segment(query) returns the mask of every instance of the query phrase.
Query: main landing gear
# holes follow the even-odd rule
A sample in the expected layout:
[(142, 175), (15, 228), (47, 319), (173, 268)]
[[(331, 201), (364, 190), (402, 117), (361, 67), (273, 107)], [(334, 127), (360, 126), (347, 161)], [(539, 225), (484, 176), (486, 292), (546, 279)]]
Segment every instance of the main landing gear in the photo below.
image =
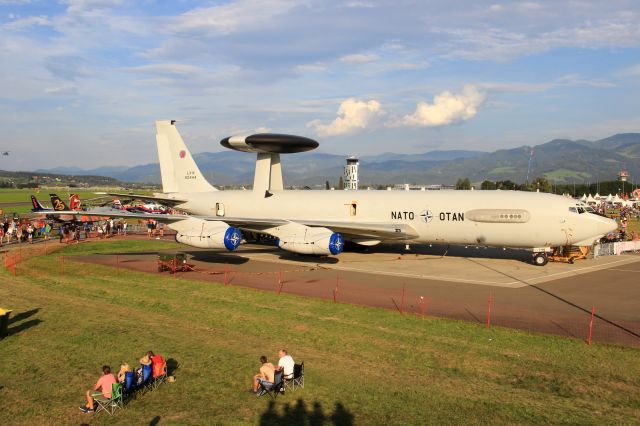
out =
[(535, 253), (533, 254), (533, 258), (532, 260), (534, 265), (539, 266), (545, 266), (548, 262), (548, 257), (546, 253), (545, 252), (541, 252), (539, 253)]

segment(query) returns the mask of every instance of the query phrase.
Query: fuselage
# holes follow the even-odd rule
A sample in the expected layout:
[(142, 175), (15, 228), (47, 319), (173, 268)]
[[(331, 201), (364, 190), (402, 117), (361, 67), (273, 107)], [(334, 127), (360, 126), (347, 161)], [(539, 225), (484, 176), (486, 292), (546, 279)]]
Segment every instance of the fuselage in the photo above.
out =
[(576, 200), (552, 194), (506, 191), (323, 191), (282, 190), (272, 191), (270, 196), (252, 191), (222, 191), (199, 193), (174, 194), (178, 198), (189, 201), (176, 207), (194, 215), (257, 219), (272, 218), (285, 218), (293, 222), (301, 222), (317, 220), (362, 224), (373, 223), (404, 224), (411, 227), (417, 236), (407, 241), (414, 243), (439, 243), (534, 248), (554, 247), (581, 243), (588, 244), (616, 228), (615, 221), (584, 211)]

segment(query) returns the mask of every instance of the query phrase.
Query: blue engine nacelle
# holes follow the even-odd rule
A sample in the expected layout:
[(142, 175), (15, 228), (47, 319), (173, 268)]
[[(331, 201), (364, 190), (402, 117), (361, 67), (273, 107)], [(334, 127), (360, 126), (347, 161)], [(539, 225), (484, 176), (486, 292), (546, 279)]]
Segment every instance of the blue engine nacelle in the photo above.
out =
[(329, 231), (313, 235), (295, 236), (282, 236), (277, 241), (278, 247), (284, 250), (301, 254), (322, 255), (338, 255), (344, 250), (344, 240), (340, 233), (333, 233)]
[(200, 219), (191, 218), (178, 222), (169, 225), (170, 228), (176, 230), (176, 241), (191, 246), (201, 248), (224, 248), (230, 251), (236, 250), (242, 240), (242, 236), (241, 231), (237, 228), (230, 226), (226, 223), (221, 221), (207, 221)]

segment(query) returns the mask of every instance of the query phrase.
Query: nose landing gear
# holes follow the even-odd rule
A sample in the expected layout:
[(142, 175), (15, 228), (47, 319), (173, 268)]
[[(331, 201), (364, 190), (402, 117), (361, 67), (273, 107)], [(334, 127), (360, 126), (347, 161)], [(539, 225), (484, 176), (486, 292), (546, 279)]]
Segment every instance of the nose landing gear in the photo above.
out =
[(548, 262), (548, 257), (546, 253), (544, 252), (540, 252), (542, 253), (534, 253), (532, 261), (534, 265), (539, 266), (545, 266)]

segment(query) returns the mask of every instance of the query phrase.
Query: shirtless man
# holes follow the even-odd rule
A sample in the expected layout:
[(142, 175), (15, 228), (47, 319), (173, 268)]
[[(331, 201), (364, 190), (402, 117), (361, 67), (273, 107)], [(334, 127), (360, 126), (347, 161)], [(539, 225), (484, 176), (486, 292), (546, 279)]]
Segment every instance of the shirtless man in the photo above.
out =
[(263, 355), (260, 358), (262, 365), (259, 370), (258, 374), (254, 376), (253, 381), (253, 392), (259, 396), (262, 394), (258, 393), (259, 385), (261, 383), (267, 388), (273, 387), (274, 381), (274, 376), (275, 368), (272, 363), (268, 362), (267, 357)]

